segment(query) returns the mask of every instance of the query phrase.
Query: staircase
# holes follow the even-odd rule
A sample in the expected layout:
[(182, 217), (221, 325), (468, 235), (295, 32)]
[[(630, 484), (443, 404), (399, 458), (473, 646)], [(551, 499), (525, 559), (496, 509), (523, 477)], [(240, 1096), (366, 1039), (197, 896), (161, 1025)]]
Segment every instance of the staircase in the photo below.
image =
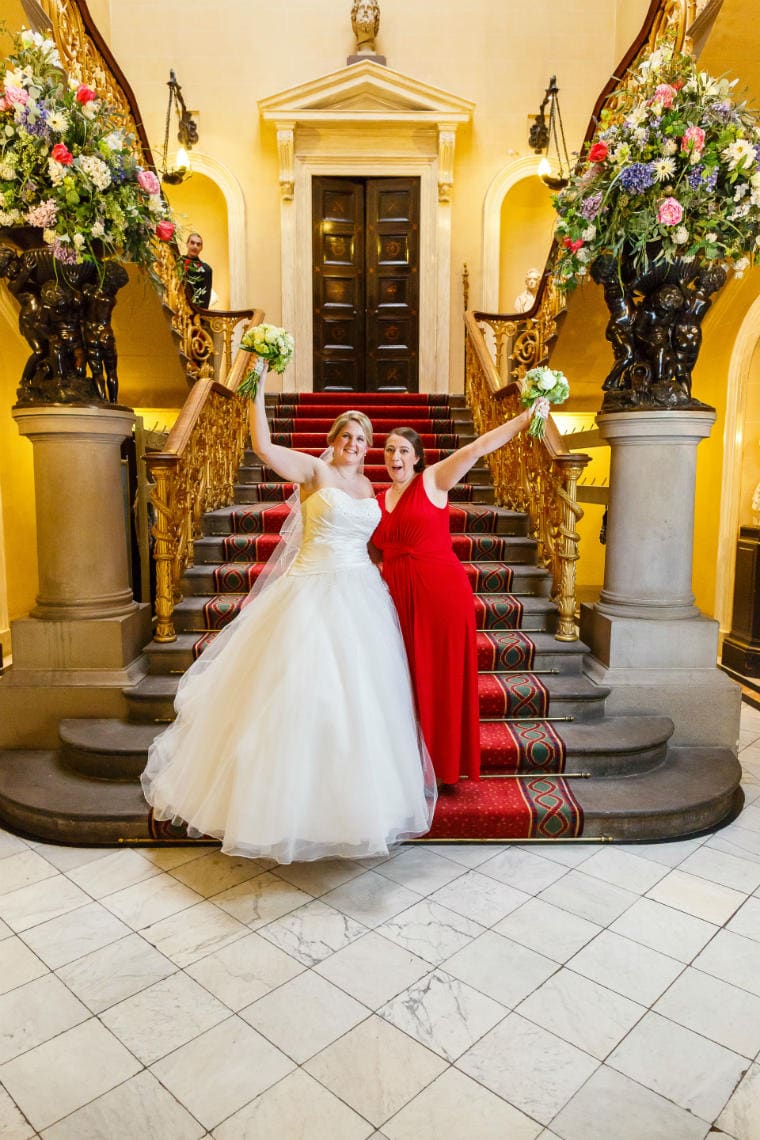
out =
[[(669, 746), (673, 723), (663, 716), (606, 716), (605, 699), (609, 691), (584, 676), (584, 644), (556, 641), (550, 576), (538, 563), (526, 516), (495, 505), (487, 467), (479, 464), (450, 495), (452, 541), (473, 586), (477, 618), (483, 779), (441, 794), (429, 840), (565, 840), (570, 839), (653, 840), (689, 835), (729, 819), (741, 802), (739, 763), (729, 750)], [(276, 544), (291, 489), (247, 451), (232, 505), (205, 514), (202, 537), (195, 542), (195, 563), (185, 574), (182, 600), (175, 609), (176, 641), (146, 646), (149, 672), (126, 693), (130, 719), (72, 719), (61, 722), (59, 752), (5, 752), (0, 758), (6, 776), (0, 802), (2, 821), (39, 837), (78, 844), (181, 840), (182, 834), (150, 820), (137, 782), (153, 738), (173, 716), (173, 700), (179, 677), (237, 612), (245, 594)], [(430, 463), (473, 437), (472, 419), (462, 396), (312, 394), (268, 398), (273, 440), (319, 455), (325, 447), (325, 434), (336, 415), (350, 405), (366, 411), (374, 423), (376, 444), (368, 453), (364, 469), (377, 489), (387, 482), (382, 449), (387, 431), (403, 422), (421, 432)]]

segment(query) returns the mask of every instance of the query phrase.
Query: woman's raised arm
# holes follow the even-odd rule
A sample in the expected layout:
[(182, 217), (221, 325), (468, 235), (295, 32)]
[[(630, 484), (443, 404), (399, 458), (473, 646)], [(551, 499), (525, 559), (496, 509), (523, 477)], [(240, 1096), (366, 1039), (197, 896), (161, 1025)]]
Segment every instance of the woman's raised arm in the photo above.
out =
[(313, 457), (284, 446), (272, 443), (269, 426), (266, 416), (264, 392), (266, 372), (260, 379), (256, 398), (250, 403), (249, 418), (252, 448), (262, 462), (276, 471), (285, 481), (301, 484), (310, 484), (317, 479), (319, 460)]
[(503, 424), (487, 432), (460, 448), (451, 455), (426, 469), (425, 476), (436, 490), (447, 493), (461, 480), (480, 458), (491, 453), (507, 443), (530, 424), (531, 411), (526, 409)]

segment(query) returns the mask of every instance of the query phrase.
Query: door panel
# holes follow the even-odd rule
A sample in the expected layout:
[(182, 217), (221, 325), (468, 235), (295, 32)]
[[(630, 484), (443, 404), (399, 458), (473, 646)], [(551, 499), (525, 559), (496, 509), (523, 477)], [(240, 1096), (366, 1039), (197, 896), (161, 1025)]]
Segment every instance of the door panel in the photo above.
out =
[(314, 228), (314, 390), (329, 388), (353, 391), (418, 390), (418, 299), (419, 179), (339, 179), (315, 178), (313, 192)]

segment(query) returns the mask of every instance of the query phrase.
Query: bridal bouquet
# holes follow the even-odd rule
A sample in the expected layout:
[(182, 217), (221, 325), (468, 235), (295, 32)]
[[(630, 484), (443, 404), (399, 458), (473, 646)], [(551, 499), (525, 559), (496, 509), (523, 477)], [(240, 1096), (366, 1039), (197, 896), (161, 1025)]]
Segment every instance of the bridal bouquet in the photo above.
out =
[(292, 335), (282, 328), (267, 324), (261, 324), (248, 329), (241, 339), (240, 348), (259, 357), (246, 375), (238, 388), (238, 394), (245, 398), (254, 399), (258, 390), (258, 386), (266, 364), (273, 372), (282, 373), (291, 359), (294, 349), (294, 341)]
[(527, 434), (540, 440), (544, 438), (546, 421), (551, 404), (563, 403), (569, 397), (569, 383), (561, 371), (542, 366), (534, 368), (527, 372), (524, 378), (521, 396), (521, 403), (531, 410), (531, 419)]

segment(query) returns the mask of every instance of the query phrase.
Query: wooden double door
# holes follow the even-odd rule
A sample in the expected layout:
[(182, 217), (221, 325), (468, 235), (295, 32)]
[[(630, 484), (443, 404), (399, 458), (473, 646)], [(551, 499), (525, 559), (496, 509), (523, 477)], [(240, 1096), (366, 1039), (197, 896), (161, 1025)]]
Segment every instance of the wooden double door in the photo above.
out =
[(419, 327), (419, 178), (370, 178), (314, 177), (313, 182), (313, 266), (314, 390), (321, 391), (373, 392), (378, 391), (418, 391)]

